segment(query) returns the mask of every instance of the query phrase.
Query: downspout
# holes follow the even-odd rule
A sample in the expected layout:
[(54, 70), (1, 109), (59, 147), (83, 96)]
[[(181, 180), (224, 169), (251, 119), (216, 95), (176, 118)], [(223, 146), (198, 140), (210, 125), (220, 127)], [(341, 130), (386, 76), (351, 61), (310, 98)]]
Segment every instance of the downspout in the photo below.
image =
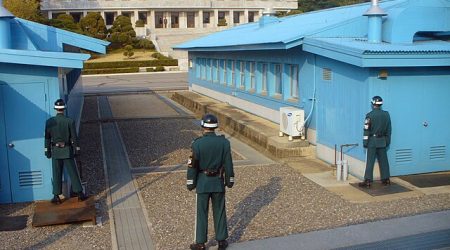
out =
[(0, 0), (0, 49), (10, 49), (11, 47), (11, 30), (10, 19), (14, 19), (12, 18), (16, 17), (3, 7), (3, 0)]
[(371, 3), (372, 3), (370, 9), (366, 11), (367, 12), (362, 15), (367, 16), (368, 16), (368, 42), (371, 43), (381, 43), (382, 39), (382, 17), (387, 15), (378, 5), (378, 0), (372, 0)]

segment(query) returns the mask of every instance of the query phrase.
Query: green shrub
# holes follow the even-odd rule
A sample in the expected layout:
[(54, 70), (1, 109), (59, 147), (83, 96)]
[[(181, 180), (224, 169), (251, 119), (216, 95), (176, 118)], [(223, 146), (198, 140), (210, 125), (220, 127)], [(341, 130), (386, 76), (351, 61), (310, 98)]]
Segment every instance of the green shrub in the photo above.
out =
[(157, 59), (162, 60), (173, 59), (170, 57), (165, 56), (158, 52), (156, 52), (152, 54), (152, 57)]
[(147, 68), (146, 67), (146, 71), (149, 72), (158, 72), (165, 71), (165, 68), (162, 66), (155, 66), (157, 67)]
[(145, 25), (145, 24), (144, 20), (137, 20), (135, 23), (135, 27), (144, 27)]
[(227, 26), (227, 24), (226, 19), (219, 19), (218, 22), (218, 26)]
[(125, 56), (127, 56), (127, 58), (131, 58), (134, 54), (133, 47), (134, 46), (128, 45), (127, 46), (126, 45), (124, 49), (126, 50), (123, 52), (124, 57)]
[(126, 61), (104, 62), (94, 62), (84, 63), (84, 69), (98, 69), (115, 68), (146, 67), (167, 66), (178, 66), (178, 61), (175, 59), (167, 59), (165, 60), (158, 60), (136, 61)]
[(113, 68), (95, 69), (83, 69), (82, 72), (83, 75), (100, 74), (105, 74), (124, 73), (134, 73), (139, 72), (139, 67), (132, 67), (128, 68)]

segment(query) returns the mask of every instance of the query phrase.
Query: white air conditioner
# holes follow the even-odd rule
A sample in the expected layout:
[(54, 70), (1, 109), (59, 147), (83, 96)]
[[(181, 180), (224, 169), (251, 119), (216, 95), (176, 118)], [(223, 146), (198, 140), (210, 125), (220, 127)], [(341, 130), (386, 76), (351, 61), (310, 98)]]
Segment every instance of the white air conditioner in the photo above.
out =
[(304, 110), (299, 109), (292, 107), (281, 107), (280, 110), (280, 131), (279, 136), (284, 136), (282, 135), (287, 134), (289, 137), (289, 141), (293, 140), (293, 137), (298, 136), (304, 136)]

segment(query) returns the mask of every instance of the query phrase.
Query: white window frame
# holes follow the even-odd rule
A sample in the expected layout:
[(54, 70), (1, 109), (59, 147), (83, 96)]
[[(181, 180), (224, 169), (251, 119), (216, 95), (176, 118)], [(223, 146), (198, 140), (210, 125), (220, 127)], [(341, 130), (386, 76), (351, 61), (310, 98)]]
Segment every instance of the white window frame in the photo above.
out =
[(238, 87), (243, 88), (245, 88), (245, 68), (246, 62), (244, 61), (240, 61), (240, 86)]
[(290, 65), (289, 68), (290, 89), (290, 96), (293, 98), (298, 98), (299, 96), (299, 69), (298, 65)]
[(282, 64), (275, 64), (274, 67), (274, 88), (275, 86), (274, 90), (274, 94), (282, 95), (282, 90), (283, 92), (282, 85)]
[(255, 77), (256, 63), (254, 62), (249, 62), (249, 67), (250, 83), (250, 89), (255, 90), (256, 88), (256, 81)]
[(262, 81), (261, 90), (263, 92), (267, 92), (268, 88), (267, 89), (268, 72), (269, 66), (268, 68), (268, 63), (262, 63), (261, 70), (261, 75), (262, 73), (261, 80)]

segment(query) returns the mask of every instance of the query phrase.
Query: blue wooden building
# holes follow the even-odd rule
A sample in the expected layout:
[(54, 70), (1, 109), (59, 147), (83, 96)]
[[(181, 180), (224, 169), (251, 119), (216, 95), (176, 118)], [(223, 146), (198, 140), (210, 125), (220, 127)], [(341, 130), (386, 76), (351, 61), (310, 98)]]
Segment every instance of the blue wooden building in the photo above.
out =
[(390, 111), (393, 128), (392, 143), (388, 151), (392, 176), (450, 170), (450, 53), (450, 0), (386, 0), (324, 10), (280, 18), (273, 16), (268, 10), (258, 23), (246, 24), (178, 45), (174, 49), (189, 50), (189, 83), (192, 90), (228, 103), (273, 121), (280, 123), (280, 107), (294, 107), (304, 111), (304, 123), (308, 140), (316, 146), (316, 156), (333, 164), (335, 159), (334, 147), (358, 142), (359, 146), (344, 149), (344, 158), (348, 160), (351, 174), (360, 178), (364, 175), (366, 151), (362, 148), (363, 122), (366, 113), (371, 110), (370, 101), (372, 96), (378, 95), (384, 98), (383, 109)]
[(80, 74), (84, 61), (88, 59), (90, 55), (80, 53), (80, 48), (99, 53), (105, 53), (107, 42), (17, 18), (3, 8), (0, 0), (0, 203), (20, 202), (52, 198), (51, 177), (51, 161), (44, 156), (44, 133), (45, 121), (54, 114), (53, 104), (56, 99), (61, 98), (65, 99), (68, 107), (68, 115), (76, 120), (79, 124), (83, 102), (82, 86)]

